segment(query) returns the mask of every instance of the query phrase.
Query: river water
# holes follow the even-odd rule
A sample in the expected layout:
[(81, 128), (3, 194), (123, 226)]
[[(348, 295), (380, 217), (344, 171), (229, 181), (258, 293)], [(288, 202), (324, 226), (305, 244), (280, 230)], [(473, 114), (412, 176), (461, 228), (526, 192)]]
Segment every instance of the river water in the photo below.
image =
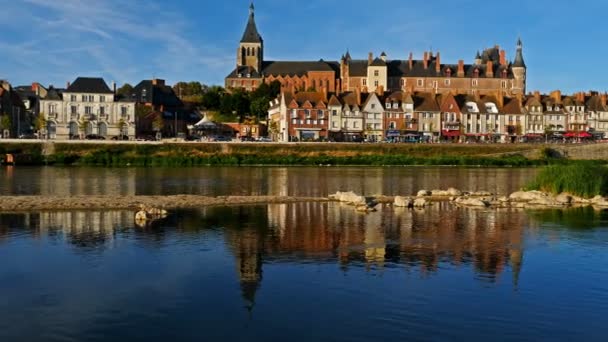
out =
[[(534, 211), (457, 209), (443, 202), (424, 210), (408, 210), (382, 206), (378, 212), (365, 215), (337, 203), (305, 203), (297, 204), (206, 208), (178, 211), (143, 228), (134, 225), (131, 211), (68, 211), (20, 213), (0, 213), (0, 341), (100, 341), (104, 340), (269, 341), (332, 341), (415, 340), (427, 341), (500, 340), (605, 341), (608, 315), (608, 212), (589, 209)], [(347, 189), (367, 194), (406, 194), (422, 188), (457, 188), (505, 193), (518, 189), (537, 172), (532, 169), (384, 168), (234, 168), (156, 169), (17, 168), (0, 170), (0, 191), (4, 194), (173, 194), (186, 193), (212, 195), (284, 194), (316, 196)]]

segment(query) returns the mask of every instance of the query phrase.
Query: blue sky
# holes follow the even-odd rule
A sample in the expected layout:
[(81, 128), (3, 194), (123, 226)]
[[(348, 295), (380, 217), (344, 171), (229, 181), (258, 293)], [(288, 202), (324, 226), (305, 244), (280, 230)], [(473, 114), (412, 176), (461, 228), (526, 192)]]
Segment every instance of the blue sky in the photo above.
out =
[[(465, 0), (457, 1), (367, 0), (256, 0), (255, 5), (258, 28), (265, 41), (266, 60), (337, 60), (348, 47), (354, 58), (364, 59), (371, 50), (376, 54), (386, 51), (390, 59), (406, 59), (411, 50), (419, 59), (425, 50), (441, 51), (443, 62), (456, 63), (459, 58), (471, 63), (477, 50), (498, 44), (506, 49), (508, 58), (513, 59), (517, 37), (522, 36), (528, 72), (529, 90), (549, 91), (558, 87), (567, 92), (583, 90), (608, 90), (608, 70), (602, 63), (608, 53), (608, 44), (604, 44), (608, 31), (608, 25), (604, 24), (608, 3), (603, 0), (589, 0), (578, 6), (567, 0), (520, 0), (485, 2)], [(28, 84), (33, 81), (61, 86), (79, 76), (102, 76), (108, 81), (136, 83), (153, 77), (164, 78), (170, 83), (195, 80), (208, 84), (220, 84), (234, 66), (236, 50), (247, 20), (249, 0), (210, 0), (0, 0), (2, 10), (0, 14), (0, 78), (7, 79), (15, 85)]]

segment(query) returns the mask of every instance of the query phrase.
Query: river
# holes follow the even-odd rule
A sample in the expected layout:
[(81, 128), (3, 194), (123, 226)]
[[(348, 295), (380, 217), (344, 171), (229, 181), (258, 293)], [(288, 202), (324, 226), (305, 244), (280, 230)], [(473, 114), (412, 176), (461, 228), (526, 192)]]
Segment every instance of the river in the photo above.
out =
[[(608, 213), (587, 208), (560, 211), (482, 210), (456, 208), (442, 202), (424, 210), (398, 209), (383, 205), (378, 212), (364, 215), (337, 203), (303, 203), (207, 208), (177, 211), (143, 228), (134, 225), (132, 211), (72, 211), (17, 213), (0, 213), (0, 341), (204, 340), (321, 341), (417, 340), (426, 341), (463, 340), (500, 340), (605, 341), (608, 310)], [(0, 191), (4, 194), (116, 194), (288, 195), (323, 196), (338, 190), (352, 190), (366, 194), (408, 194), (421, 188), (431, 189), (452, 186), (468, 190), (487, 190), (503, 194), (519, 189), (537, 172), (533, 169), (396, 168), (221, 168), (179, 169), (12, 168), (0, 170)]]

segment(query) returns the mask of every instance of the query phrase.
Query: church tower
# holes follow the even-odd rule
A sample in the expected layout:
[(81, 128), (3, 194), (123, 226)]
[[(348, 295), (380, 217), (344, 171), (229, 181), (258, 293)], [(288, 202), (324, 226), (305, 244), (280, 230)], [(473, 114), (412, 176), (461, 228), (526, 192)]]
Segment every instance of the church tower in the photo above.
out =
[(514, 76), (513, 93), (518, 94), (526, 94), (526, 76), (527, 68), (524, 61), (523, 54), (523, 45), (521, 39), (518, 39), (517, 45), (517, 49), (515, 59), (511, 67)]
[(237, 52), (237, 67), (248, 66), (254, 69), (258, 72), (261, 72), (263, 61), (263, 40), (257, 29), (254, 16), (254, 5), (252, 1), (249, 10), (249, 17), (248, 22)]

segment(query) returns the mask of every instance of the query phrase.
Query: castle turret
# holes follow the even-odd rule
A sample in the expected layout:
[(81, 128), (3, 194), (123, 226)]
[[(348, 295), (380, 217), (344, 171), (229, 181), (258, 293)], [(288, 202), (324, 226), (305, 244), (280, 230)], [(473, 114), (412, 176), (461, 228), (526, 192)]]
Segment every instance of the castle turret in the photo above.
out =
[(527, 68), (524, 61), (523, 54), (523, 45), (521, 39), (518, 39), (517, 45), (517, 49), (515, 59), (512, 64), (511, 67), (514, 77), (514, 82), (512, 91), (515, 95), (519, 93), (524, 94), (526, 93), (526, 74)]

